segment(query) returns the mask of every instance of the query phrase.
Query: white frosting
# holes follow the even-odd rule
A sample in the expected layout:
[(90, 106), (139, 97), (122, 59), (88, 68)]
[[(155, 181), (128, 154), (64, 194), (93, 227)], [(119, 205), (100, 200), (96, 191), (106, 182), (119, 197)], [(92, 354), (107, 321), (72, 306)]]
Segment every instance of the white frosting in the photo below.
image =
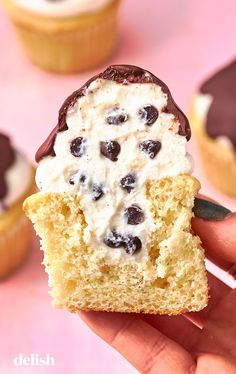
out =
[(14, 0), (16, 4), (26, 9), (38, 14), (46, 16), (55, 17), (72, 16), (78, 14), (94, 11), (101, 8), (112, 0)]
[[(151, 233), (155, 228), (151, 214), (145, 186), (148, 179), (158, 180), (165, 177), (191, 172), (191, 159), (186, 150), (186, 138), (178, 134), (179, 125), (173, 114), (168, 114), (163, 111), (167, 103), (167, 95), (163, 93), (161, 87), (154, 84), (138, 84), (122, 85), (106, 80), (98, 79), (91, 83), (84, 96), (80, 98), (73, 108), (68, 111), (66, 120), (68, 126), (68, 130), (58, 133), (54, 144), (55, 157), (48, 156), (40, 161), (36, 175), (36, 182), (41, 192), (74, 192), (78, 193), (87, 224), (84, 238), (87, 244), (101, 250), (108, 260), (117, 261), (124, 256), (131, 261), (135, 261), (147, 255), (145, 243), (147, 244)], [(142, 250), (133, 256), (127, 255), (123, 248), (109, 248), (103, 242), (104, 236), (114, 228), (121, 233), (128, 233), (139, 237), (143, 244)], [(116, 163), (100, 154), (100, 141), (113, 140), (119, 142), (121, 149)], [(144, 222), (137, 225), (128, 225), (124, 217), (124, 209), (135, 203), (143, 210), (145, 217)], [(129, 119), (121, 125), (108, 125), (105, 120), (107, 112), (115, 106), (118, 106), (126, 111)], [(159, 111), (158, 119), (153, 125), (148, 126), (138, 117), (138, 110), (149, 104), (154, 105)], [(82, 173), (89, 177), (89, 182), (103, 184), (104, 196), (96, 201), (92, 201), (88, 182), (83, 188), (78, 179)], [(161, 149), (155, 158), (151, 159), (148, 155), (140, 150), (139, 143), (149, 139), (161, 142)], [(81, 157), (74, 157), (70, 151), (70, 143), (77, 137), (83, 137), (87, 139), (86, 153)], [(135, 172), (137, 176), (137, 187), (128, 193), (120, 187), (120, 179), (130, 172)], [(77, 181), (72, 187), (69, 183), (70, 176), (79, 171)]]
[[(206, 125), (207, 117), (208, 112), (213, 101), (213, 99), (212, 95), (208, 94), (206, 94), (198, 93), (195, 98), (194, 101), (194, 108), (196, 112), (198, 117), (203, 124)], [(220, 136), (215, 139), (219, 145), (226, 149), (234, 151), (234, 147), (231, 141), (228, 137), (224, 136)]]
[[(16, 152), (16, 157), (15, 161), (11, 167), (6, 171), (5, 175), (5, 179), (7, 187), (7, 193), (6, 197), (2, 200), (3, 206), (9, 207), (17, 201), (27, 190), (32, 177), (32, 170), (30, 165), (21, 153)], [(0, 213), (5, 211), (2, 210), (0, 203)]]

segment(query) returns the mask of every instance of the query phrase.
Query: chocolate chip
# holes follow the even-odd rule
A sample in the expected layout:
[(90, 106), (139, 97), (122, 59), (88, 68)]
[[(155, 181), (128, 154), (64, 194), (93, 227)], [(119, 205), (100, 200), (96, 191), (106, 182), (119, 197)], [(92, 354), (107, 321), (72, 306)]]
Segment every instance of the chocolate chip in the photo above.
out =
[(104, 194), (104, 192), (102, 186), (103, 185), (98, 184), (94, 183), (96, 184), (93, 184), (92, 189), (92, 200), (95, 201), (99, 200)]
[(82, 174), (81, 173), (79, 180), (80, 183), (83, 184), (84, 184), (87, 178), (86, 175)]
[(87, 178), (88, 177), (84, 174), (81, 174), (79, 177), (79, 171), (74, 172), (72, 175), (71, 175), (69, 180), (69, 184), (74, 185), (78, 183), (79, 181), (79, 183), (84, 184)]
[(159, 141), (149, 140), (145, 140), (147, 141), (143, 141), (139, 146), (141, 150), (142, 151), (148, 154), (148, 156), (152, 159), (154, 159), (159, 151), (160, 151), (161, 147), (161, 143)]
[(123, 247), (125, 250), (127, 254), (131, 254), (132, 255), (137, 251), (141, 249), (142, 245), (141, 241), (137, 236), (127, 235), (123, 235), (117, 232), (116, 230), (112, 230), (104, 239), (104, 243), (111, 248), (118, 248)]
[(109, 140), (110, 141), (100, 142), (100, 151), (104, 156), (112, 161), (117, 161), (118, 159), (117, 157), (120, 152), (121, 147), (120, 146), (118, 142)]
[(75, 177), (76, 176), (72, 175), (69, 180), (69, 184), (74, 185), (75, 185)]
[(140, 250), (142, 246), (142, 242), (141, 241), (137, 236), (132, 236), (130, 235), (125, 238), (125, 250), (127, 254), (129, 254), (133, 255), (136, 251)]
[(137, 225), (143, 222), (144, 220), (144, 214), (141, 208), (137, 205), (132, 205), (126, 209), (124, 214), (127, 220), (127, 223), (131, 225)]
[(159, 113), (156, 107), (152, 105), (146, 105), (146, 106), (140, 109), (138, 113), (139, 117), (142, 121), (145, 121), (145, 124), (150, 126), (151, 125), (155, 123), (158, 117)]
[(131, 192), (131, 190), (135, 188), (136, 184), (136, 174), (134, 173), (129, 173), (121, 179), (120, 182), (121, 187), (129, 193)]
[(78, 175), (79, 171), (77, 170), (78, 171), (74, 171), (72, 175), (71, 173), (69, 180), (69, 184), (73, 185), (77, 184), (78, 180)]
[(77, 137), (71, 142), (70, 146), (70, 150), (73, 156), (75, 157), (79, 157), (83, 156), (86, 150), (87, 140), (85, 138), (81, 137)]
[(123, 236), (115, 230), (112, 230), (106, 237), (104, 240), (104, 243), (108, 246), (112, 248), (116, 248), (123, 247), (124, 245), (124, 243)]
[(128, 119), (128, 115), (124, 109), (118, 108), (114, 108), (110, 110), (109, 110), (106, 116), (106, 122), (111, 125), (119, 125), (127, 121)]

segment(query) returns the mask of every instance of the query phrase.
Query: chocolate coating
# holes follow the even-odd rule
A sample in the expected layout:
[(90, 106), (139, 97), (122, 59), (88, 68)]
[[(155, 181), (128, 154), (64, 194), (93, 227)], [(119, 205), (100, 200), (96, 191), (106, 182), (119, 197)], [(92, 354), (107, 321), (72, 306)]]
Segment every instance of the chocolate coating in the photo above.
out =
[(201, 93), (206, 94), (210, 94), (213, 98), (212, 104), (211, 104), (207, 115), (206, 128), (207, 134), (212, 138), (216, 138), (220, 136), (226, 136), (233, 144), (235, 151), (236, 149), (236, 77), (236, 59), (233, 62), (222, 69), (215, 74), (203, 84), (200, 88)]
[(0, 134), (0, 201), (2, 200), (6, 197), (7, 193), (7, 186), (6, 182), (5, 177), (7, 170), (11, 167), (15, 160), (15, 152), (12, 146), (11, 147), (10, 139), (5, 135), (1, 133)]
[(129, 65), (112, 65), (103, 72), (92, 78), (79, 89), (70, 95), (63, 104), (59, 112), (58, 124), (57, 125), (46, 140), (37, 151), (35, 158), (38, 163), (43, 158), (47, 156), (56, 156), (53, 148), (57, 133), (68, 129), (66, 122), (66, 117), (68, 109), (72, 108), (80, 97), (81, 97), (85, 94), (86, 90), (93, 81), (99, 78), (101, 79), (110, 80), (120, 84), (126, 85), (134, 83), (152, 83), (161, 86), (164, 93), (167, 94), (168, 99), (166, 109), (165, 107), (165, 112), (174, 114), (174, 116), (179, 120), (179, 134), (186, 137), (188, 141), (191, 136), (191, 130), (187, 118), (179, 108), (174, 101), (167, 85), (151, 73), (138, 67)]

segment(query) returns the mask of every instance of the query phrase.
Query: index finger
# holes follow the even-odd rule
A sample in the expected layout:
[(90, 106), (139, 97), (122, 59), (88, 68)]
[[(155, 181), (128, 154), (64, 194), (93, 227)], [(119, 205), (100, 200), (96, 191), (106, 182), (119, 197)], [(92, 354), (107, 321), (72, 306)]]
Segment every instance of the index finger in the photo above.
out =
[(105, 341), (118, 351), (135, 367), (142, 373), (171, 374), (171, 373), (180, 374), (194, 372), (196, 365), (191, 355), (182, 347), (147, 323), (137, 315), (121, 313), (93, 312), (80, 312), (79, 315), (90, 328)]

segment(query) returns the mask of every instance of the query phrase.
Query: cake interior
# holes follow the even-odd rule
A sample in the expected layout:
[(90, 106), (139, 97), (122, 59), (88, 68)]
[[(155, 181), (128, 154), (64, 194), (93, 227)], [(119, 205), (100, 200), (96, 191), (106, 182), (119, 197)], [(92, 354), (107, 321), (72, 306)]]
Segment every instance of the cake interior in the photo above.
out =
[(38, 193), (28, 198), (24, 205), (24, 209), (34, 224), (37, 232), (41, 239), (41, 243), (44, 254), (44, 264), (49, 276), (49, 282), (54, 306), (61, 308), (66, 308), (72, 312), (83, 310), (154, 313), (165, 314), (177, 314), (189, 311), (197, 311), (203, 309), (207, 304), (208, 296), (206, 275), (204, 261), (204, 252), (200, 244), (200, 239), (192, 233), (191, 228), (192, 209), (194, 202), (194, 198), (200, 187), (199, 183), (194, 177), (185, 174), (163, 179), (148, 181), (146, 185), (146, 197), (150, 202), (153, 219), (156, 228), (152, 233), (147, 249), (147, 255), (136, 260), (133, 254), (131, 262), (129, 254), (124, 253), (123, 261), (116, 262), (108, 261), (103, 252), (96, 248), (88, 247), (83, 240), (83, 234), (86, 227), (86, 221), (77, 195), (72, 193)]

